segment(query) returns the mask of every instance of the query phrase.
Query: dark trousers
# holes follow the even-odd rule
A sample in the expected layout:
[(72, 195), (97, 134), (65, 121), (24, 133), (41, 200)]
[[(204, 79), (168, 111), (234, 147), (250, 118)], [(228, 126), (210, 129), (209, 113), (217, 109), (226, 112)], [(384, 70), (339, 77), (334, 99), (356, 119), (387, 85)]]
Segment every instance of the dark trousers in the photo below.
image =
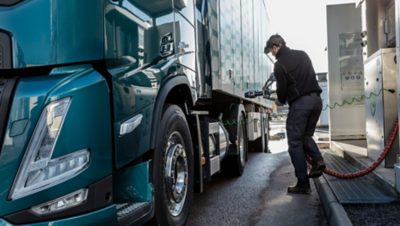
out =
[(322, 101), (318, 94), (312, 93), (312, 94), (303, 96), (296, 100), (290, 104), (289, 111), (286, 123), (286, 127), (290, 157), (295, 170), (295, 174), (300, 184), (309, 184), (309, 180), (307, 177), (307, 167), (305, 154), (309, 155), (313, 161), (317, 161), (322, 160), (322, 157), (318, 147), (312, 137), (314, 133), (316, 126), (318, 120), (322, 110)]

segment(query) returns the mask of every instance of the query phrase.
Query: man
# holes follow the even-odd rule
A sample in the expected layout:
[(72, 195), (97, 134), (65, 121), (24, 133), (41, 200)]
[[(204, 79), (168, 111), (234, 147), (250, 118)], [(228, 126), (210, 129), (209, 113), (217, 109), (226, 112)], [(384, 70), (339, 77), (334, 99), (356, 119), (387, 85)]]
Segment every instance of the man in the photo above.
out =
[[(277, 98), (275, 103), (280, 106), (289, 103), (289, 112), (287, 117), (286, 126), (290, 157), (295, 170), (295, 175), (297, 178), (297, 184), (288, 188), (288, 193), (303, 194), (307, 194), (311, 193), (309, 178), (313, 178), (321, 176), (325, 168), (324, 162), (318, 147), (312, 137), (322, 109), (322, 101), (320, 97), (321, 90), (316, 79), (316, 75), (310, 59), (304, 51), (294, 50), (287, 47), (285, 41), (280, 35), (276, 34), (271, 36), (267, 42), (264, 52), (268, 55), (269, 51), (277, 60), (274, 66), (274, 72), (277, 84)], [(306, 155), (310, 156), (312, 160), (312, 167), (309, 174), (307, 175)]]

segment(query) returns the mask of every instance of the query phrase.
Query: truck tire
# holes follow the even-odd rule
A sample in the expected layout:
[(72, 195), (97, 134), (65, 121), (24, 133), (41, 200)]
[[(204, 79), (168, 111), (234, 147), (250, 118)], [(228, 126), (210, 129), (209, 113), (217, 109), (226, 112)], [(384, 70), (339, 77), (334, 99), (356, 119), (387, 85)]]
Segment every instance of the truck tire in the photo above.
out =
[(234, 121), (238, 123), (232, 123), (226, 127), (229, 134), (229, 139), (230, 143), (229, 148), (229, 152), (230, 156), (228, 156), (227, 163), (224, 168), (229, 171), (229, 173), (235, 176), (241, 176), (243, 173), (247, 159), (248, 149), (248, 145), (246, 121), (243, 105), (233, 105), (230, 110), (225, 119), (227, 121)]
[(263, 137), (258, 138), (254, 143), (255, 143), (255, 151), (257, 152), (270, 153), (269, 146), (269, 125), (268, 118), (267, 120), (263, 120), (261, 126), (261, 133)]
[(166, 105), (160, 124), (160, 129), (157, 141), (157, 147), (154, 153), (153, 166), (153, 176), (155, 207), (155, 219), (158, 225), (185, 225), (189, 212), (189, 208), (193, 198), (194, 175), (193, 166), (193, 149), (189, 127), (184, 114), (178, 106), (174, 105)]
[(237, 148), (239, 153), (238, 155), (234, 155), (233, 161), (234, 161), (233, 169), (232, 169), (235, 176), (241, 176), (243, 173), (247, 159), (248, 150), (248, 146), (246, 125), (246, 121), (243, 113), (239, 114), (241, 115), (239, 119), (238, 133), (237, 140)]

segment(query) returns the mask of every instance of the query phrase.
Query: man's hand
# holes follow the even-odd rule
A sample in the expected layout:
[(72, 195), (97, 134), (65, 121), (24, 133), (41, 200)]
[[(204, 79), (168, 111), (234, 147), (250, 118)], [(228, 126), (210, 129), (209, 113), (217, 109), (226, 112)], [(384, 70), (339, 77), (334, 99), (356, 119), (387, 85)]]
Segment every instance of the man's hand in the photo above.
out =
[(285, 103), (281, 103), (277, 97), (275, 100), (275, 104), (278, 106), (283, 106), (284, 104)]

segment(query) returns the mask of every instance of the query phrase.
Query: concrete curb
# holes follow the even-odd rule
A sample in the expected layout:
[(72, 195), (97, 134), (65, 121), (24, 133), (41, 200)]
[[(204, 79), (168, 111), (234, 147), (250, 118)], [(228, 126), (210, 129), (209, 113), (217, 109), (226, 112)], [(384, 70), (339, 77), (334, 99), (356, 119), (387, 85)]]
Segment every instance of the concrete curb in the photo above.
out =
[(327, 221), (330, 226), (351, 226), (353, 225), (348, 216), (342, 205), (337, 200), (325, 178), (323, 176), (318, 178), (314, 179), (314, 182), (322, 204), (323, 206)]

